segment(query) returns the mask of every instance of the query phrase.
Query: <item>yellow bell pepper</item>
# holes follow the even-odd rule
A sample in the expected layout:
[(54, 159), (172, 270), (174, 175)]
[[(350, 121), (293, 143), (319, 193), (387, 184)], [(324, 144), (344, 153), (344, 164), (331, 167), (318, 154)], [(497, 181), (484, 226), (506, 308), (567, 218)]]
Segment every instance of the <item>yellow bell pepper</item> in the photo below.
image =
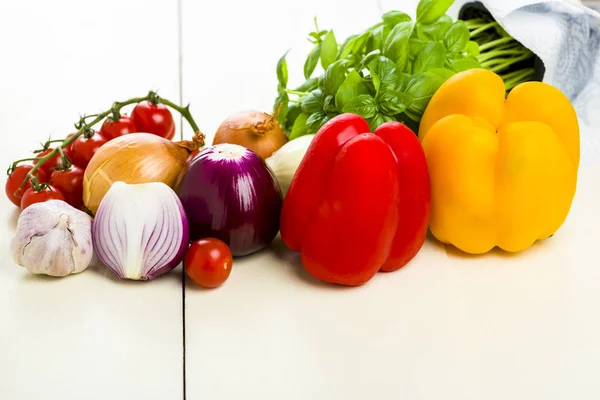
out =
[(501, 78), (489, 70), (473, 69), (455, 75), (445, 82), (433, 96), (423, 116), (419, 129), (419, 136), (425, 152), (431, 181), (431, 211), (430, 230), (439, 241), (451, 244), (465, 252), (476, 254), (484, 253), (497, 246), (509, 252), (523, 251), (538, 240), (550, 237), (558, 230), (568, 215), (576, 189), (579, 160), (579, 127), (576, 113), (568, 98), (555, 87), (541, 82), (528, 82), (515, 87), (505, 98), (505, 87)]

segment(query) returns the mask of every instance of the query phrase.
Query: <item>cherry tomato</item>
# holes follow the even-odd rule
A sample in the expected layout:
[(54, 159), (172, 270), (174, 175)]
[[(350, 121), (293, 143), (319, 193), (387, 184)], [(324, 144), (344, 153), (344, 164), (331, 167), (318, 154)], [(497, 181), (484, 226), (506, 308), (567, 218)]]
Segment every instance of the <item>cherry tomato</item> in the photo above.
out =
[(38, 191), (35, 191), (33, 187), (30, 187), (23, 195), (21, 202), (21, 210), (25, 209), (29, 206), (35, 203), (43, 202), (54, 199), (59, 200), (65, 200), (64, 196), (59, 190), (49, 185)]
[(136, 127), (138, 132), (144, 132), (154, 134), (165, 138), (169, 140), (173, 139), (175, 132), (175, 124), (170, 110), (165, 106), (161, 104), (154, 105), (150, 101), (146, 100), (137, 104), (132, 111), (131, 117)]
[(212, 238), (205, 238), (192, 243), (187, 252), (184, 265), (187, 275), (196, 283), (204, 287), (211, 288), (218, 287), (227, 280), (230, 274), (233, 262), (231, 252), (229, 248), (225, 243), (218, 239)]
[[(62, 166), (62, 159), (58, 151), (55, 156), (46, 161), (41, 165), (39, 169), (43, 170), (48, 177), (56, 167)], [(48, 149), (43, 151), (38, 154), (35, 158), (41, 158), (45, 156), (54, 150), (52, 147)], [(73, 157), (68, 149), (63, 149), (63, 153), (70, 158)], [(37, 161), (33, 161), (34, 164), (37, 164)]]
[(72, 165), (69, 169), (63, 170), (55, 170), (51, 175), (49, 182), (52, 186), (60, 191), (63, 195), (66, 202), (75, 208), (81, 209), (83, 205), (83, 201), (82, 197), (83, 191), (83, 182), (84, 170), (76, 165)]
[[(26, 185), (21, 189), (19, 188), (29, 171), (33, 168), (33, 164), (21, 164), (15, 168), (8, 178), (5, 185), (5, 191), (7, 196), (12, 203), (19, 207), (21, 204), (21, 199), (25, 191), (31, 187), (31, 182), (27, 181)], [(46, 182), (46, 174), (41, 167), (36, 171), (35, 175), (40, 183)]]
[(105, 138), (97, 132), (95, 132), (92, 137), (88, 139), (83, 135), (79, 136), (72, 144), (71, 152), (72, 154), (71, 158), (74, 164), (84, 169), (85, 169), (93, 156), (98, 149), (108, 141)]
[(103, 137), (109, 141), (115, 138), (126, 134), (133, 133), (137, 131), (137, 129), (133, 121), (130, 117), (124, 115), (118, 120), (113, 122), (112, 119), (108, 118), (104, 121), (101, 127), (99, 132)]

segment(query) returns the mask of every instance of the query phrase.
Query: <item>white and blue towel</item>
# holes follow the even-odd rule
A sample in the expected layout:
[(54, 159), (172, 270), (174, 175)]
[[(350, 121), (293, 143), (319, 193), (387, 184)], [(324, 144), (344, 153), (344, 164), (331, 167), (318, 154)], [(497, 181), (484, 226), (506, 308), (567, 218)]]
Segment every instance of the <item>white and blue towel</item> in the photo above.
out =
[[(531, 0), (480, 0), (500, 25), (513, 37), (538, 56), (544, 64), (545, 70), (543, 81), (553, 85), (566, 94), (576, 108), (581, 128), (581, 165), (586, 166), (600, 163), (600, 14), (576, 1), (562, 0), (549, 1)], [(471, 2), (470, 0), (458, 0), (449, 11), (450, 15), (455, 18), (464, 4)]]

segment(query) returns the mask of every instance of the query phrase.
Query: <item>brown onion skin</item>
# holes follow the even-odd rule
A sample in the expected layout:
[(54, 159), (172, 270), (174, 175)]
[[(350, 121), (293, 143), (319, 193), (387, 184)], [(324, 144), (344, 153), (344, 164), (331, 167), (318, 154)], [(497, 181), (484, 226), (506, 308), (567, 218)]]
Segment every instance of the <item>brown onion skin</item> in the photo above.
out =
[(227, 143), (240, 145), (253, 151), (259, 155), (263, 160), (269, 157), (286, 143), (288, 142), (288, 138), (274, 116), (260, 111), (249, 110), (235, 113), (227, 117), (221, 124), (217, 130), (214, 137), (213, 144)]

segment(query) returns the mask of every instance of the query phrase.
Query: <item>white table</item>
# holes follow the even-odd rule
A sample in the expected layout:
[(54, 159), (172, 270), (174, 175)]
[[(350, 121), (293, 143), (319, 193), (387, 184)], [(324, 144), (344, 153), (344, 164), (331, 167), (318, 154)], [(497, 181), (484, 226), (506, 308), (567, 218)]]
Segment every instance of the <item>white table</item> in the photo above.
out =
[[(187, 279), (182, 286), (182, 268), (149, 283), (119, 282), (107, 270), (93, 269), (61, 280), (33, 276), (14, 264), (7, 250), (18, 217), (13, 205), (0, 195), (0, 212), (6, 221), (0, 253), (0, 399), (184, 399), (369, 399), (545, 399), (596, 399), (600, 397), (600, 321), (600, 259), (598, 255), (600, 215), (600, 164), (582, 170), (577, 196), (566, 223), (554, 237), (514, 257), (497, 252), (478, 257), (464, 257), (429, 238), (415, 260), (398, 272), (379, 275), (360, 288), (338, 288), (315, 281), (301, 267), (296, 256), (277, 239), (266, 251), (236, 261), (230, 279), (217, 290), (203, 290)], [(290, 80), (300, 80), (303, 58), (310, 45), (305, 39), (316, 14), (323, 29), (333, 27), (340, 39), (378, 19), (378, 8), (358, 1), (216, 2), (181, 0), (182, 25), (178, 25), (178, 3), (155, 0), (110, 0), (99, 2), (26, 0), (0, 5), (0, 111), (4, 145), (0, 147), (0, 162), (5, 165), (33, 148), (50, 133), (58, 136), (69, 132), (79, 113), (98, 111), (115, 101), (143, 94), (149, 89), (159, 89), (163, 96), (188, 102), (199, 125), (209, 136), (230, 112), (251, 108), (269, 111), (275, 95), (275, 62), (289, 47)], [(412, 11), (414, 1), (400, 2), (398, 6)], [(190, 130), (184, 125), (183, 134), (189, 138)], [(183, 40), (179, 51), (178, 30)]]

